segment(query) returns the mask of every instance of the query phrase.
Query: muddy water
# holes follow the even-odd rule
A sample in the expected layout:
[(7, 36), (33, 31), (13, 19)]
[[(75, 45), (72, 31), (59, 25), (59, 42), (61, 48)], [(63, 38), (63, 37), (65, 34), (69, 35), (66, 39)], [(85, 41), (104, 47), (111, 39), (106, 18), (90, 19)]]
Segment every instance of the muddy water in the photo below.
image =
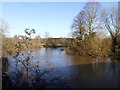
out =
[(36, 49), (36, 50), (34, 49), (31, 55), (32, 56), (35, 58), (32, 60), (32, 63), (37, 64), (38, 62), (40, 66), (49, 67), (57, 67), (66, 66), (75, 65), (86, 64), (90, 64), (104, 62), (112, 62), (117, 60), (112, 60), (108, 58), (101, 59), (99, 60), (95, 58), (80, 56), (76, 55), (72, 55), (66, 54), (64, 50), (62, 50), (62, 48), (53, 49), (49, 48), (47, 50), (44, 48), (40, 48), (42, 49)]
[[(27, 87), (48, 88), (58, 88), (62, 87), (75, 88), (88, 88), (92, 87), (93, 88), (100, 87), (114, 88), (118, 87), (118, 83), (120, 70), (120, 62), (115, 61), (117, 60), (112, 60), (108, 58), (101, 59), (99, 60), (94, 58), (88, 57), (79, 56), (75, 55), (70, 55), (66, 54), (64, 50), (60, 48), (54, 49), (50, 49), (49, 47), (46, 51), (45, 47), (40, 49), (33, 49), (33, 52), (31, 53), (31, 57), (29, 65), (29, 69), (27, 71), (27, 77), (26, 74), (26, 70), (24, 66), (19, 62), (15, 62), (17, 61), (11, 57), (8, 58), (9, 62), (9, 65), (7, 70), (8, 74), (8, 78), (9, 82), (5, 82), (5, 80), (4, 79), (4, 84), (7, 83), (6, 85), (3, 85), (3, 88), (9, 87), (10, 88), (16, 88)], [(21, 60), (25, 58), (23, 56), (19, 57), (22, 58)], [(49, 72), (44, 72), (47, 71)]]

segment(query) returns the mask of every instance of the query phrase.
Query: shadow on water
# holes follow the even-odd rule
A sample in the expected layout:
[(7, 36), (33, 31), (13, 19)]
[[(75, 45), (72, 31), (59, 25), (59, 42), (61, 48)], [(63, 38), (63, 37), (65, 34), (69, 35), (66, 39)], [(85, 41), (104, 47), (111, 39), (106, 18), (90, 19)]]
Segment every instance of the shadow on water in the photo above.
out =
[[(9, 74), (8, 79), (6, 82), (4, 79), (3, 77), (3, 88), (6, 88), (6, 84), (8, 84), (8, 87), (16, 88), (27, 87), (47, 88), (48, 87), (53, 88), (51, 87), (58, 88), (62, 88), (60, 87), (66, 88), (64, 87), (75, 88), (97, 88), (95, 87), (100, 88), (100, 87), (107, 88), (117, 88), (118, 86), (118, 71), (120, 71), (120, 63), (112, 62), (108, 63), (91, 64), (79, 65), (67, 66), (56, 68), (52, 68), (53, 70), (51, 72), (44, 74), (41, 78), (40, 75), (41, 75), (39, 71), (39, 73), (34, 73), (34, 75), (31, 74), (30, 78), (32, 79), (30, 81), (29, 79), (27, 83), (27, 79), (24, 74), (20, 72), (18, 73), (13, 73)], [(51, 68), (47, 68), (42, 71), (52, 70), (51, 69)], [(33, 74), (33, 71), (32, 72)], [(120, 77), (119, 78), (120, 80)]]
[[(118, 82), (120, 79), (119, 75), (120, 71), (120, 62), (113, 62), (93, 63), (94, 59), (89, 61), (91, 61), (91, 65), (90, 63), (84, 64), (84, 62), (83, 60), (88, 61), (84, 59), (86, 58), (81, 57), (82, 58), (82, 60), (79, 59), (80, 57), (76, 56), (74, 56), (68, 55), (63, 52), (61, 54), (61, 51), (57, 49), (52, 49), (45, 51), (44, 50), (46, 49), (42, 49), (34, 52), (31, 54), (35, 57), (33, 62), (31, 60), (31, 63), (38, 62), (38, 61), (43, 60), (49, 60), (50, 65), (52, 65), (55, 67), (50, 66), (46, 67), (34, 68), (30, 66), (28, 73), (29, 73), (27, 78), (25, 69), (19, 62), (18, 66), (18, 70), (19, 70), (18, 72), (16, 68), (15, 70), (15, 65), (14, 60), (13, 60), (9, 58), (9, 62), (8, 73), (6, 76), (3, 76), (3, 89), (6, 88), (118, 88)], [(42, 62), (43, 65), (47, 65), (46, 62)], [(62, 61), (60, 62), (58, 62), (60, 60)], [(62, 64), (61, 62), (65, 62), (63, 63)], [(82, 62), (83, 64), (80, 64)], [(78, 62), (79, 64), (77, 64)], [(38, 59), (39, 57), (39, 60)], [(78, 60), (77, 59), (78, 57)], [(66, 61), (67, 60), (69, 61)]]

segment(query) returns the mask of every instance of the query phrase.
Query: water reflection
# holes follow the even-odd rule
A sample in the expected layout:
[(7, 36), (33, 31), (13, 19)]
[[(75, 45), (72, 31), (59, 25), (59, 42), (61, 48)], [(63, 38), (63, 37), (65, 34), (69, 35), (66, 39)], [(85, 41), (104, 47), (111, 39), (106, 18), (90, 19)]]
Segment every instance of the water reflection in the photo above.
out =
[[(61, 48), (56, 49), (52, 49), (48, 48), (47, 50), (44, 48), (40, 49), (33, 49), (33, 52), (31, 53), (31, 57), (33, 57), (30, 61), (28, 73), (28, 77), (26, 74), (26, 69), (20, 62), (16, 63), (16, 60), (11, 57), (8, 58), (9, 60), (8, 74), (9, 80), (8, 82), (3, 81), (4, 83), (8, 83), (7, 87), (41, 87), (45, 88), (52, 87), (54, 88), (65, 87), (73, 88), (72, 87), (76, 88), (95, 87), (118, 87), (118, 74), (120, 70), (120, 63), (118, 62), (113, 62), (110, 60), (103, 59), (99, 60), (94, 58), (89, 57), (85, 57), (74, 55), (69, 55), (64, 52), (66, 51), (59, 49)], [(6, 88), (6, 85), (3, 85), (4, 88)], [(36, 65), (39, 67), (34, 67), (34, 65)], [(16, 66), (17, 64), (17, 68)]]
[[(37, 50), (34, 49), (31, 55), (35, 58), (34, 59), (32, 63), (35, 63), (40, 62), (40, 65), (45, 66), (43, 67), (47, 66), (45, 67), (49, 66), (47, 64), (49, 63), (51, 66), (52, 67), (66, 66), (67, 64), (67, 66), (70, 65), (74, 65), (85, 64), (89, 64), (99, 62), (111, 62), (111, 60), (109, 59), (103, 59), (99, 60), (94, 58), (81, 56), (73, 55), (69, 55), (64, 52), (66, 51), (61, 51), (60, 47), (59, 49), (52, 49), (48, 48), (47, 50), (44, 48)], [(46, 63), (47, 61), (48, 63)]]

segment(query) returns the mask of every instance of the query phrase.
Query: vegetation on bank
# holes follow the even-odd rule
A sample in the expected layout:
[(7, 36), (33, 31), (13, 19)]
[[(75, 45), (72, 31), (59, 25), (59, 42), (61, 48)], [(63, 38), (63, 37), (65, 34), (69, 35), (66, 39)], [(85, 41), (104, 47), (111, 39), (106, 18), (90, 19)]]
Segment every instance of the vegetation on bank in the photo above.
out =
[[(120, 55), (119, 53), (120, 47), (120, 32), (118, 16), (118, 9), (117, 7), (113, 7), (109, 9), (105, 9), (101, 10), (101, 6), (100, 3), (96, 2), (88, 2), (74, 19), (72, 26), (73, 31), (72, 34), (74, 39), (70, 45), (69, 44), (70, 48), (67, 49), (67, 53), (72, 54), (84, 55), (96, 57), (109, 57), (116, 56)], [(107, 34), (109, 34), (110, 37), (108, 39), (106, 35)]]
[(111, 42), (110, 39), (104, 39), (102, 40), (98, 38), (93, 37), (83, 40), (76, 39), (72, 42), (70, 47), (72, 47), (67, 49), (67, 53), (71, 54), (75, 54), (85, 56), (83, 55), (87, 56), (85, 55), (96, 57), (109, 57), (107, 56), (111, 54), (111, 48), (110, 50), (111, 46)]
[[(31, 39), (31, 41), (32, 45), (29, 47), (34, 48), (44, 48), (42, 47), (48, 48), (52, 48), (63, 47), (67, 47), (67, 40), (71, 41), (70, 40), (70, 38), (51, 38), (47, 39), (47, 43), (46, 44), (46, 39), (44, 38), (35, 38)], [(27, 40), (19, 38), (22, 36), (16, 36), (12, 38), (4, 37), (2, 40), (2, 47), (3, 53), (9, 51), (16, 51), (16, 47), (18, 44), (18, 42), (22, 42), (22, 48), (19, 49), (24, 50), (27, 48), (24, 44), (26, 41)]]
[[(27, 35), (18, 35), (18, 36), (16, 35), (12, 38), (5, 37), (7, 36), (5, 34), (3, 38), (2, 36), (2, 42), (1, 40), (2, 44), (2, 54), (6, 56), (8, 56), (6, 55), (10, 52), (15, 53), (19, 50), (18, 49), (21, 51), (23, 51), (27, 49), (28, 48), (28, 44), (31, 43), (30, 44), (29, 48), (44, 48), (42, 47), (47, 48), (54, 48), (63, 47), (67, 47), (68, 43), (68, 41), (72, 40), (69, 38), (40, 38), (40, 36), (34, 37), (36, 38), (29, 37), (31, 39), (28, 39), (28, 37)], [(25, 34), (26, 32), (26, 30), (30, 30), (29, 29), (25, 29)], [(29, 43), (28, 42), (28, 41), (31, 41)]]
[[(15, 47), (13, 47), (15, 51), (13, 51), (7, 50), (8, 54), (12, 57), (11, 58), (15, 60), (14, 65), (15, 66), (9, 66), (15, 69), (14, 70), (12, 74), (8, 74), (9, 73), (7, 69), (8, 69), (9, 62), (8, 64), (8, 62), (9, 58), (5, 57), (2, 57), (2, 62), (3, 66), (2, 71), (3, 85), (3, 89), (8, 88), (19, 88), (24, 87), (31, 88), (36, 87), (35, 85), (40, 88), (41, 87), (43, 87), (43, 85), (47, 85), (47, 81), (46, 83), (45, 80), (41, 77), (44, 75), (48, 73), (53, 71), (54, 70), (53, 68), (41, 70), (41, 68), (42, 68), (44, 67), (39, 65), (40, 62), (34, 63), (32, 63), (33, 57), (34, 56), (31, 56), (32, 49), (31, 51), (32, 45), (32, 40), (34, 40), (30, 37), (34, 34), (35, 34), (35, 30), (33, 29), (29, 30), (31, 29), (25, 29), (25, 32), (26, 36), (19, 36), (19, 41), (16, 42), (15, 46), (13, 45)], [(9, 76), (12, 75), (12, 77), (14, 73), (14, 78)], [(24, 49), (27, 51), (23, 52), (23, 50)], [(54, 77), (53, 79), (50, 81), (54, 81)], [(47, 62), (46, 62), (46, 63), (50, 64)], [(32, 71), (32, 75), (31, 73)], [(21, 68), (23, 69), (20, 69)]]
[[(0, 33), (2, 41), (0, 41), (0, 42), (2, 46), (2, 53), (5, 54), (8, 52), (12, 51), (13, 52), (17, 52), (18, 48), (15, 48), (19, 46), (20, 46), (19, 49), (22, 50), (26, 50), (28, 46), (25, 45), (25, 42), (27, 45), (27, 43), (30, 39), (31, 46), (30, 44), (30, 48), (39, 48), (43, 47), (48, 48), (48, 47), (53, 48), (62, 47), (66, 47), (66, 52), (69, 54), (73, 54), (89, 56), (98, 57), (109, 57), (116, 56), (120, 55), (120, 31), (118, 19), (118, 8), (114, 7), (107, 10), (108, 9), (105, 9), (101, 10), (101, 6), (100, 3), (96, 2), (88, 2), (78, 14), (74, 19), (72, 26), (72, 30), (73, 30), (72, 34), (72, 38), (51, 38), (49, 37), (49, 33), (45, 33), (45, 38), (41, 38), (40, 36), (36, 36), (35, 38), (32, 38), (32, 34), (29, 40), (26, 36), (20, 36), (22, 35), (16, 36), (15, 36), (12, 38), (10, 38), (6, 37), (6, 31), (8, 28), (8, 24), (4, 21), (2, 21), (2, 26), (0, 26), (1, 33)], [(25, 33), (27, 33), (29, 36), (29, 31), (28, 33), (26, 28)], [(109, 36), (109, 37), (106, 35), (107, 33)], [(34, 32), (32, 33), (35, 33), (35, 31), (33, 30)]]

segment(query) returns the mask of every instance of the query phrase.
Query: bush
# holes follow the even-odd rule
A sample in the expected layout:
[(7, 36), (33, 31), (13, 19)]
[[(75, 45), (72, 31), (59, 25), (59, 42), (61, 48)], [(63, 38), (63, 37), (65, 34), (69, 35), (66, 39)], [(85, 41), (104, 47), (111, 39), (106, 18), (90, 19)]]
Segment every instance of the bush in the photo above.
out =
[(82, 55), (86, 55), (96, 57), (106, 57), (110, 56), (111, 52), (111, 40), (109, 39), (101, 39), (97, 37), (95, 37), (87, 36), (84, 40), (74, 39), (74, 41), (72, 42), (70, 47), (73, 49), (67, 49), (67, 53), (71, 53), (73, 50), (74, 54)]

